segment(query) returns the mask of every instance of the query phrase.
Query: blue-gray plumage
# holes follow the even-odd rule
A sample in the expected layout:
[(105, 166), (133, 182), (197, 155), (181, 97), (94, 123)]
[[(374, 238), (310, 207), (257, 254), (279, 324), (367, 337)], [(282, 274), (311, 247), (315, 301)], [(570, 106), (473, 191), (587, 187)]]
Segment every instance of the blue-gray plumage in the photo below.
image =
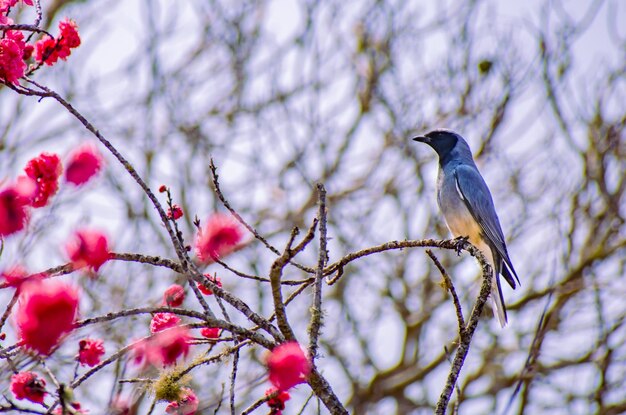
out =
[(413, 139), (428, 144), (436, 151), (439, 157), (439, 168), (437, 188), (438, 203), (450, 231), (457, 237), (468, 237), (469, 241), (483, 252), (495, 271), (491, 296), (494, 307), (494, 314), (503, 328), (507, 322), (507, 315), (500, 285), (499, 275), (503, 276), (510, 286), (515, 289), (515, 281), (520, 282), (509, 257), (504, 237), (489, 189), (474, 163), (471, 151), (467, 143), (458, 133), (445, 129), (438, 129)]

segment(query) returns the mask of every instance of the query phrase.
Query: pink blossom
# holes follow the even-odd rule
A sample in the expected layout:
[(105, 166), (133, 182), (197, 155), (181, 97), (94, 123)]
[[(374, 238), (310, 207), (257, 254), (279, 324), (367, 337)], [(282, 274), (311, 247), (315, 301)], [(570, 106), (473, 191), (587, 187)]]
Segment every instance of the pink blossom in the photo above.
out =
[(195, 245), (198, 258), (204, 263), (209, 263), (226, 255), (232, 252), (243, 236), (239, 223), (231, 216), (217, 213), (209, 217), (205, 225), (200, 230), (196, 237)]
[(215, 339), (219, 338), (221, 330), (220, 328), (214, 327), (204, 327), (206, 328), (202, 328), (200, 334), (204, 337), (210, 339)]
[(178, 415), (194, 415), (197, 410), (199, 405), (199, 401), (194, 393), (191, 389), (187, 388), (183, 388), (181, 392), (181, 396), (178, 401), (170, 402), (167, 406), (165, 410), (167, 414)]
[[(206, 278), (210, 281), (214, 283), (220, 288), (222, 288), (222, 284), (221, 280), (217, 275), (213, 276), (209, 274), (204, 274), (205, 279)], [(207, 295), (213, 295), (213, 291), (206, 285), (198, 283), (197, 285), (199, 290), (204, 294)]]
[(66, 246), (66, 251), (75, 268), (89, 267), (97, 272), (102, 265), (111, 258), (108, 240), (105, 234), (99, 231), (91, 229), (83, 229), (77, 231), (69, 241)]
[[(26, 67), (23, 57), (25, 47), (24, 36), (20, 31), (9, 30), (9, 31), (4, 32), (4, 36), (0, 40), (0, 77), (10, 83), (17, 84), (19, 83), (19, 79), (24, 75)], [(9, 21), (1, 22), (0, 20), (0, 24), (10, 23)], [(9, 20), (5, 18), (4, 20)]]
[(35, 403), (43, 403), (46, 394), (45, 387), (46, 383), (44, 379), (38, 377), (38, 375), (32, 372), (24, 371), (12, 375), (11, 380), (10, 388), (16, 399), (20, 400), (25, 399)]
[(170, 307), (176, 307), (180, 306), (183, 302), (185, 298), (185, 292), (182, 286), (177, 284), (173, 284), (165, 290), (163, 297), (163, 303)]
[(174, 364), (180, 356), (186, 357), (190, 347), (189, 342), (191, 338), (187, 328), (181, 327), (175, 327), (168, 330), (163, 331), (154, 336), (153, 340), (161, 355), (163, 364), (167, 366)]
[(153, 317), (150, 324), (150, 330), (153, 334), (175, 326), (180, 322), (180, 318), (174, 314), (170, 313), (156, 313)]
[(77, 24), (73, 21), (69, 19), (65, 19), (59, 23), (60, 36), (56, 39), (46, 35), (36, 43), (36, 60), (40, 63), (46, 62), (44, 64), (51, 66), (58, 61), (58, 59), (66, 60), (71, 55), (71, 49), (78, 47), (81, 43), (80, 37), (77, 30)]
[(17, 186), (13, 185), (0, 190), (0, 237), (7, 236), (17, 232), (23, 229), (28, 221), (29, 217), (28, 207), (30, 198), (23, 195)]
[(177, 326), (156, 333), (151, 337), (140, 342), (134, 346), (134, 363), (141, 365), (151, 364), (155, 366), (168, 366), (174, 364), (181, 356), (186, 357), (190, 347), (189, 342), (191, 339), (188, 329), (184, 327)]
[(268, 397), (273, 396), (266, 401), (271, 410), (270, 415), (282, 415), (282, 412), (285, 408), (285, 402), (290, 399), (290, 394), (286, 391), (280, 391), (273, 387), (271, 387), (265, 392), (265, 396)]
[(58, 26), (60, 31), (60, 35), (61, 37), (59, 41), (61, 43), (66, 47), (70, 49), (80, 46), (81, 42), (80, 37), (78, 33), (78, 27), (75, 21), (68, 18), (64, 19), (65, 20), (60, 21)]
[(24, 281), (28, 275), (26, 271), (21, 265), (16, 265), (3, 271), (0, 276), (4, 279), (7, 285), (13, 287), (17, 287), (21, 285)]
[(71, 153), (68, 159), (65, 175), (65, 180), (70, 183), (76, 186), (80, 186), (86, 183), (92, 178), (101, 170), (103, 162), (103, 158), (95, 146), (90, 144), (86, 144), (81, 146)]
[(24, 347), (30, 349), (47, 356), (59, 342), (63, 335), (73, 330), (78, 308), (79, 297), (77, 289), (59, 280), (32, 280), (23, 284), (18, 300), (17, 309), (15, 315), (15, 319), (19, 337)]
[(87, 338), (79, 341), (79, 352), (77, 358), (81, 365), (86, 365), (92, 367), (97, 365), (100, 363), (100, 359), (105, 353), (104, 345), (102, 340), (96, 339)]
[(44, 37), (36, 42), (35, 47), (35, 58), (37, 62), (42, 63), (45, 61), (46, 65), (52, 66), (53, 64), (57, 62), (60, 56), (57, 50), (58, 45), (56, 40), (52, 37), (44, 34)]
[(269, 380), (275, 388), (282, 391), (287, 390), (296, 385), (305, 382), (311, 371), (311, 362), (297, 342), (289, 342), (280, 345), (274, 348), (267, 359), (267, 365), (269, 369)]
[(78, 402), (71, 402), (70, 404), (66, 403), (65, 412), (61, 407), (57, 407), (52, 413), (54, 415), (64, 415), (68, 414), (77, 415), (88, 414), (89, 412), (88, 410), (84, 409), (81, 408), (81, 404)]
[(108, 415), (131, 415), (131, 404), (129, 400), (125, 398), (120, 395), (118, 395), (113, 398), (109, 410)]
[(60, 159), (58, 155), (45, 152), (29, 161), (24, 170), (27, 176), (36, 183), (36, 190), (35, 195), (31, 201), (31, 205), (36, 208), (45, 206), (48, 202), (48, 199), (56, 193), (58, 189), (58, 179), (62, 172), (62, 167)]
[(29, 275), (25, 268), (20, 265), (16, 265), (6, 269), (0, 274), (0, 276), (4, 279), (6, 286), (13, 287), (19, 291), (24, 283), (28, 281), (36, 280), (45, 278), (47, 276), (45, 272)]
[[(0, 0), (0, 12), (5, 12), (9, 9), (7, 8), (13, 7), (17, 4), (19, 0)], [(32, 6), (33, 4), (33, 0), (21, 0), (24, 4)]]
[(183, 212), (182, 208), (178, 205), (174, 204), (167, 212), (167, 217), (172, 220), (177, 220), (183, 217)]

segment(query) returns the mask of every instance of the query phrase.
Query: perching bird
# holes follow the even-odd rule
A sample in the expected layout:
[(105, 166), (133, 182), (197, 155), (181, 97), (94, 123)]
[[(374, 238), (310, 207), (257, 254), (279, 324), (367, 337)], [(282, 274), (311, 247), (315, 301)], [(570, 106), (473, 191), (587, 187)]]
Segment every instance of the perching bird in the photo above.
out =
[(429, 144), (439, 155), (439, 168), (437, 184), (437, 200), (449, 229), (455, 237), (468, 237), (469, 241), (483, 252), (495, 272), (492, 284), (491, 298), (494, 308), (494, 314), (503, 328), (507, 322), (507, 315), (499, 279), (499, 275), (503, 276), (510, 286), (515, 289), (515, 279), (519, 284), (519, 279), (509, 257), (504, 237), (489, 189), (474, 162), (471, 151), (466, 141), (458, 133), (445, 129), (436, 129), (423, 136), (414, 137), (413, 140)]

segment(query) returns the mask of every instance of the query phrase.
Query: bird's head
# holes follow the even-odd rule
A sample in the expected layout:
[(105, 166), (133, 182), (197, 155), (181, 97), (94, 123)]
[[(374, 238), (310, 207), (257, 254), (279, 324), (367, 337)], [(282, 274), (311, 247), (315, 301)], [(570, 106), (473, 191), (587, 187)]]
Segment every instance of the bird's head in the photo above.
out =
[(414, 137), (413, 140), (427, 144), (435, 150), (441, 159), (446, 158), (455, 147), (459, 141), (464, 142), (463, 138), (459, 134), (447, 129), (437, 129), (427, 133), (423, 136)]

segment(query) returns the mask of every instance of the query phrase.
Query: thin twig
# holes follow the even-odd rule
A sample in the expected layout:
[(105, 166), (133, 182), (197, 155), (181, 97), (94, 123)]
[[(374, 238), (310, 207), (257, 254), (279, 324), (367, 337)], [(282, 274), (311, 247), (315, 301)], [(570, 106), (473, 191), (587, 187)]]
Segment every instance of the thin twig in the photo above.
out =
[(314, 393), (310, 393), (306, 400), (303, 404), (301, 409), (300, 410), (296, 415), (302, 415), (304, 412), (309, 403), (315, 396), (315, 394)]
[(40, 0), (34, 0), (35, 7), (36, 11), (36, 17), (33, 25), (36, 27), (39, 27), (42, 20), (43, 15)]
[(426, 252), (440, 272), (444, 281), (445, 287), (447, 291), (449, 291), (452, 297), (457, 316), (457, 318), (459, 329), (459, 335), (463, 337), (463, 331), (465, 328), (465, 323), (464, 319), (461, 305), (453, 284), (452, 281), (442, 265), (431, 250), (427, 248)]
[(239, 350), (246, 345), (250, 345), (250, 341), (246, 340), (226, 349), (219, 353), (215, 355), (211, 356), (195, 361), (191, 364), (181, 371), (177, 373), (177, 380), (183, 377), (189, 373), (195, 368), (200, 366), (217, 362), (221, 361), (227, 356)]
[(239, 349), (236, 349), (233, 354), (233, 368), (231, 373), (230, 390), (229, 395), (230, 393), (230, 407), (231, 415), (235, 415), (235, 387), (237, 372), (239, 357)]
[[(420, 247), (427, 247), (459, 250), (459, 240), (445, 240), (423, 239), (420, 240), (391, 241), (380, 245), (363, 249), (346, 255), (335, 262), (327, 266), (324, 270), (324, 275), (327, 276), (334, 273), (338, 273), (333, 278), (327, 278), (327, 284), (331, 285), (335, 284), (342, 275), (344, 267), (354, 260), (377, 253), (393, 250)], [(466, 243), (460, 248), (465, 250), (475, 257), (482, 254), (478, 249), (469, 243)]]
[(214, 259), (214, 261), (223, 267), (227, 270), (238, 276), (242, 278), (249, 279), (262, 282), (269, 282), (268, 278), (259, 277), (254, 275), (250, 275), (237, 270), (231, 267), (227, 264), (219, 259)]
[(221, 385), (221, 391), (219, 395), (219, 399), (217, 399), (217, 404), (213, 412), (213, 415), (217, 415), (218, 414), (221, 407), (224, 399), (223, 398), (225, 391), (225, 386), (223, 382)]
[[(509, 412), (516, 398), (520, 391), (523, 384), (532, 379), (531, 373), (535, 370), (535, 362), (539, 356), (540, 348), (547, 331), (547, 326), (549, 321), (548, 310), (551, 303), (554, 291), (551, 291), (548, 295), (547, 300), (537, 324), (534, 337), (523, 369), (519, 375), (519, 379), (513, 392), (510, 397), (506, 407), (502, 414), (505, 415)], [(554, 287), (554, 274), (549, 284)]]
[(0, 331), (1, 331), (10, 315), (13, 307), (16, 303), (19, 297), (18, 290), (16, 290), (13, 295), (13, 296), (6, 307), (5, 311), (0, 320)]
[(274, 394), (270, 395), (268, 395), (261, 398), (256, 401), (247, 408), (246, 409), (242, 411), (240, 415), (248, 415), (250, 414), (274, 396)]
[(308, 333), (309, 335), (309, 345), (308, 349), (309, 355), (313, 362), (317, 356), (318, 344), (318, 340), (322, 324), (323, 317), (321, 308), (322, 300), (322, 293), (323, 271), (328, 259), (327, 244), (327, 222), (326, 199), (326, 191), (322, 183), (318, 183), (317, 187), (318, 191), (319, 204), (318, 217), (320, 234), (319, 237), (319, 248), (318, 261), (313, 289), (313, 304), (311, 308), (311, 314)]

